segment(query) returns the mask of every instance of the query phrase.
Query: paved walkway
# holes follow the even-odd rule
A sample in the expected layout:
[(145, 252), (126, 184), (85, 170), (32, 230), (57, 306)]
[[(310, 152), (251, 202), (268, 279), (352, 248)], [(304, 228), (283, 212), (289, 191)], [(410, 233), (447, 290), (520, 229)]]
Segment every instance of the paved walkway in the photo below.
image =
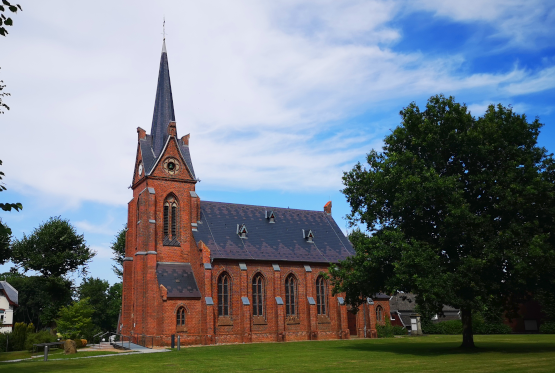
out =
[[(77, 356), (69, 358), (71, 359), (79, 359), (94, 358), (114, 356), (118, 356), (135, 354), (148, 353), (155, 353), (172, 351), (169, 349), (152, 349), (131, 343), (130, 346), (131, 350), (127, 352), (122, 352), (115, 354), (100, 355), (88, 356)], [(39, 355), (24, 359), (9, 360), (0, 362), (1, 363), (10, 363), (15, 362), (28, 361), (32, 360), (37, 361), (42, 361), (40, 360), (34, 360), (35, 359), (44, 357), (42, 355)], [(48, 361), (63, 360), (69, 360), (67, 359), (63, 359), (49, 358)], [(94, 351), (94, 349), (88, 349), (87, 351)]]

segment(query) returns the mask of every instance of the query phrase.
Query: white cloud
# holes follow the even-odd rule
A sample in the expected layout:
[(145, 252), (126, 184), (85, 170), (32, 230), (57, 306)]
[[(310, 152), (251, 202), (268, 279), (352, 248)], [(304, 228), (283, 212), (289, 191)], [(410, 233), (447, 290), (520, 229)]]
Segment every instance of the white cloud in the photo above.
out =
[[(161, 43), (159, 19), (166, 15), (168, 53), (179, 135), (191, 133), (191, 150), (197, 175), (211, 188), (241, 189), (314, 190), (339, 189), (341, 172), (373, 146), (379, 146), (385, 130), (379, 121), (368, 123), (365, 129), (345, 129), (341, 121), (363, 111), (376, 112), (393, 101), (407, 103), (416, 96), (467, 91), (477, 92), (477, 102), (485, 99), (489, 93), (531, 92), (547, 88), (551, 69), (532, 73), (515, 67), (511, 72), (465, 75), (458, 71), (465, 62), (464, 55), (437, 57), (396, 52), (391, 46), (401, 35), (389, 22), (402, 10), (405, 2), (379, 1), (315, 2), (302, 1), (263, 2), (246, 0), (242, 1), (163, 2), (155, 7), (149, 2), (36, 3), (26, 8), (10, 36), (4, 42), (3, 75), (11, 95), (9, 102), (13, 109), (3, 116), (3, 165), (13, 183), (72, 205), (84, 200), (122, 205), (127, 204), (136, 148), (136, 126), (150, 130)], [(486, 6), (481, 17), (454, 4), (456, 19), (511, 20), (513, 16)], [(436, 6), (438, 15), (448, 15), (445, 5), (428, 1), (421, 6)], [(81, 229), (100, 232), (105, 228), (81, 220)]]
[(418, 1), (407, 1), (408, 7), (412, 9), (420, 9), (433, 12), (438, 16), (450, 18), (462, 22), (471, 22), (480, 21), (486, 23), (495, 30), (497, 34), (491, 35), (509, 39), (509, 45), (515, 45), (525, 48), (533, 48), (538, 44), (554, 45), (553, 26), (555, 22), (555, 5), (552, 1), (538, 0), (467, 0), (463, 1), (457, 0), (420, 0)]
[(112, 259), (114, 258), (114, 254), (111, 249), (110, 249), (108, 244), (104, 244), (102, 245), (91, 245), (90, 247), (96, 254), (96, 255), (93, 260), (104, 259)]

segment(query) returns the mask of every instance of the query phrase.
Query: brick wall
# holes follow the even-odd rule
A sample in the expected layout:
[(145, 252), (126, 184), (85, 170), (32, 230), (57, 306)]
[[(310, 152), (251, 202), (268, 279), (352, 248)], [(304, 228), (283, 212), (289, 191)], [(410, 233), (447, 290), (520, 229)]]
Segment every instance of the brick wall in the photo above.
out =
[[(128, 205), (128, 229), (126, 239), (126, 258), (124, 262), (122, 320), (122, 335), (133, 335), (135, 339), (143, 335), (154, 336), (154, 345), (170, 345), (171, 335), (180, 335), (182, 344), (199, 344), (284, 341), (349, 338), (347, 319), (347, 307), (338, 303), (337, 297), (332, 296), (329, 282), (327, 288), (327, 305), (325, 315), (317, 315), (317, 305), (309, 304), (307, 297), (316, 298), (316, 280), (319, 274), (328, 272), (328, 266), (324, 264), (296, 263), (279, 263), (280, 270), (276, 271), (270, 262), (246, 261), (247, 270), (240, 270), (239, 261), (214, 260), (211, 269), (205, 269), (204, 263), (211, 263), (210, 250), (201, 242), (194, 242), (191, 224), (200, 220), (200, 199), (194, 194), (196, 182), (186, 169), (185, 163), (181, 160), (181, 171), (176, 175), (169, 175), (163, 169), (163, 160), (168, 157), (181, 159), (175, 142), (172, 138), (160, 162), (148, 178), (138, 174), (138, 165), (142, 156), (138, 150), (133, 186), (133, 198)], [(167, 298), (167, 292), (157, 284), (156, 267), (157, 262), (171, 262), (190, 263), (202, 297), (198, 299), (177, 299)], [(179, 205), (178, 234), (179, 246), (164, 246), (163, 241), (163, 204), (169, 195), (174, 196)], [(231, 292), (230, 319), (218, 318), (217, 280), (224, 271), (231, 277)], [(285, 305), (277, 305), (276, 297), (281, 297), (285, 303), (285, 278), (292, 273), (297, 278), (297, 319), (291, 321), (286, 317)], [(252, 279), (259, 273), (264, 277), (264, 317), (254, 320), (252, 313)], [(375, 337), (375, 306), (368, 306), (367, 313), (368, 337)], [(176, 324), (176, 312), (181, 307), (185, 307), (185, 328), (178, 328)], [(389, 315), (389, 305), (387, 301), (374, 302), (384, 307), (384, 315)], [(364, 320), (361, 311), (357, 316), (357, 327), (361, 330)], [(212, 297), (215, 305), (207, 305), (204, 297)], [(240, 297), (247, 297), (251, 305), (244, 305)], [(310, 264), (311, 272), (305, 269), (305, 264)], [(138, 131), (140, 139), (144, 131)]]

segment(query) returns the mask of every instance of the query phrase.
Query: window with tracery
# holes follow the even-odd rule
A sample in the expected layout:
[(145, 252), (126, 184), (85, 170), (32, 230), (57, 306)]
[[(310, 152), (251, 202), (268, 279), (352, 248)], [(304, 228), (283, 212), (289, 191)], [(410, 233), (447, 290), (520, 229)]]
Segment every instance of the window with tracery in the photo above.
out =
[(327, 309), (327, 288), (325, 280), (323, 276), (319, 276), (316, 281), (316, 289), (317, 315), (326, 315)]
[(253, 277), (252, 284), (252, 294), (253, 316), (264, 316), (264, 280), (263, 275), (259, 273)]
[(219, 276), (218, 281), (218, 316), (230, 316), (230, 309), (231, 287), (231, 280), (229, 275), (224, 272)]
[(184, 307), (180, 307), (177, 311), (176, 318), (176, 326), (180, 327), (181, 326), (185, 326), (185, 309)]
[(383, 308), (381, 306), (377, 306), (376, 309), (376, 318), (377, 322), (383, 322)]
[(285, 294), (286, 316), (290, 317), (297, 316), (297, 281), (296, 277), (291, 273), (285, 280)]
[(178, 240), (178, 223), (179, 213), (178, 204), (175, 196), (171, 195), (166, 198), (164, 203), (163, 210), (163, 216), (164, 214), (163, 223), (163, 231), (164, 237), (171, 241)]

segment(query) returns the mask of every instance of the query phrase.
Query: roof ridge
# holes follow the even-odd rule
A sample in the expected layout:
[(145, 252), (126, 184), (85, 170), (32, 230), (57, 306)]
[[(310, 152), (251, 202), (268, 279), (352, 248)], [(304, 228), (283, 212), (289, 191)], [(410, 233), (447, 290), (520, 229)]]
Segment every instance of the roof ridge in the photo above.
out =
[(299, 209), (292, 208), (286, 207), (282, 207), (262, 205), (254, 205), (239, 203), (220, 202), (218, 201), (210, 201), (202, 200), (201, 203), (213, 203), (229, 205), (243, 206), (252, 207), (264, 208), (268, 210), (273, 209), (289, 210), (296, 211), (314, 212), (319, 213), (324, 213), (324, 211), (315, 210)]

